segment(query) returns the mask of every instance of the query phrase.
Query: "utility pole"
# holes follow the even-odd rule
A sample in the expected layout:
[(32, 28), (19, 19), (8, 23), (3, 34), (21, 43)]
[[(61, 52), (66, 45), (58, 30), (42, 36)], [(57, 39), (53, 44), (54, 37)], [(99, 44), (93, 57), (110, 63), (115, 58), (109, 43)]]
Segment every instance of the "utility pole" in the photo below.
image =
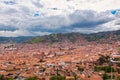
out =
[(112, 64), (111, 66), (111, 80), (113, 80), (113, 76), (112, 69)]
[(110, 62), (111, 62), (110, 67), (111, 65), (111, 80), (113, 80), (113, 72), (112, 67), (112, 63), (120, 63), (120, 61), (115, 61), (114, 58), (120, 58), (120, 54), (118, 55), (111, 55)]

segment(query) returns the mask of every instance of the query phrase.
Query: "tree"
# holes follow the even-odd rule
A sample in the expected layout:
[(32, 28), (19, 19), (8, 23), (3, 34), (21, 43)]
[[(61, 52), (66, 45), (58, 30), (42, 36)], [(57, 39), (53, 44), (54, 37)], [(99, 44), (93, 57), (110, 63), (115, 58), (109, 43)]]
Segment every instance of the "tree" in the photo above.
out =
[(41, 67), (40, 68), (40, 72), (44, 72), (46, 69), (47, 68)]
[(0, 75), (0, 80), (4, 80), (4, 75)]
[(31, 77), (24, 79), (27, 80), (38, 80), (38, 77), (36, 76), (32, 77)]
[(103, 75), (103, 80), (105, 80), (109, 79), (109, 77), (106, 73), (104, 74)]
[(74, 79), (75, 80), (79, 79), (78, 78), (78, 77), (76, 73), (73, 73)]
[(117, 80), (120, 80), (120, 77), (117, 77)]
[(84, 68), (78, 66), (78, 70), (81, 72), (85, 71), (84, 70)]
[(111, 71), (111, 69), (114, 73), (115, 72), (114, 68), (112, 68), (109, 66), (104, 66), (106, 67), (102, 67), (102, 70), (108, 73), (112, 72)]
[(49, 79), (52, 80), (65, 80), (65, 77), (64, 76), (60, 76), (54, 75)]
[(99, 65), (102, 65), (104, 63), (109, 63), (110, 61), (110, 56), (108, 55), (100, 55), (100, 57), (97, 61)]

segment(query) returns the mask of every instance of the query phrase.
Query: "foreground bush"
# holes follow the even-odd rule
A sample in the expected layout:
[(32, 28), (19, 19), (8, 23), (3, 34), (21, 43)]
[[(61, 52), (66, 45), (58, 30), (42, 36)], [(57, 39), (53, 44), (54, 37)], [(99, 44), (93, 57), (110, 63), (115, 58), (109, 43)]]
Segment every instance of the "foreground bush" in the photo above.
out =
[(107, 73), (110, 73), (111, 71), (112, 70), (112, 72), (115, 72), (114, 68), (110, 69), (112, 68), (110, 66), (98, 67), (100, 66), (96, 66), (95, 65), (94, 70), (98, 72), (99, 71), (103, 71)]
[(27, 80), (38, 80), (37, 76), (33, 76), (35, 77), (31, 77), (24, 79)]
[(65, 80), (65, 77), (63, 76), (57, 76), (55, 75), (51, 77), (50, 80)]

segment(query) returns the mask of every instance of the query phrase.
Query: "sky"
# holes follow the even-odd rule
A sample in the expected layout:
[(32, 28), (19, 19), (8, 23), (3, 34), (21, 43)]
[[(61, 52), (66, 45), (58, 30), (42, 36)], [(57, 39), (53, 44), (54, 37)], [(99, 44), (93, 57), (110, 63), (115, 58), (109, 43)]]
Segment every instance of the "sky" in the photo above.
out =
[(39, 36), (46, 35), (54, 33), (65, 33), (76, 32), (89, 34), (90, 33), (95, 33), (99, 32), (108, 31), (120, 30), (120, 0), (0, 0), (0, 36), (8, 37), (27, 36)]

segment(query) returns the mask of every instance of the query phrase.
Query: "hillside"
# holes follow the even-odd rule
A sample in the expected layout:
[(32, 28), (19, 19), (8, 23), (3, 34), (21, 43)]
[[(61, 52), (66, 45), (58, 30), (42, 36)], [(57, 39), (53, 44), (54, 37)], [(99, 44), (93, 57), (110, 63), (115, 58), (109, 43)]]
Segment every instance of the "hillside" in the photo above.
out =
[(105, 43), (109, 43), (107, 42), (111, 43), (111, 42), (120, 40), (120, 30), (116, 31), (103, 32), (88, 34), (72, 33), (67, 33), (61, 34), (63, 33), (53, 34), (48, 35), (33, 37), (29, 37), (31, 36), (27, 37), (23, 36), (19, 37), (0, 37), (0, 43), (30, 43), (30, 44), (42, 42), (46, 42), (50, 43), (59, 42), (69, 41), (73, 43), (75, 43), (77, 41), (81, 40), (90, 42)]
[(97, 33), (87, 34), (73, 33), (59, 34), (61, 33), (57, 34), (52, 34), (44, 36), (38, 37), (36, 37), (32, 39), (27, 41), (27, 43), (32, 43), (47, 42), (52, 43), (56, 42), (60, 42), (69, 41), (73, 43), (75, 43), (77, 41), (82, 40), (90, 42), (104, 43), (108, 43), (109, 41), (109, 43), (120, 40), (120, 30), (116, 31), (112, 31), (106, 32), (101, 32)]
[(0, 43), (22, 43), (33, 38), (34, 37), (26, 37), (20, 36), (22, 37), (0, 37)]

